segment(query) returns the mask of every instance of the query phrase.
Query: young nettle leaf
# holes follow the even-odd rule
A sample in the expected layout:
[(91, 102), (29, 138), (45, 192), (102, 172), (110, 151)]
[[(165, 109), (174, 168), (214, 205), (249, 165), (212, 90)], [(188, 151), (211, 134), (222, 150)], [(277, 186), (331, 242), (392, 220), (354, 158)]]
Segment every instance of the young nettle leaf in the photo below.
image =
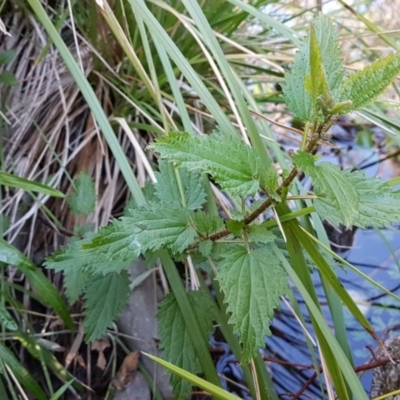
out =
[(150, 203), (131, 211), (131, 217), (122, 218), (125, 224), (129, 222), (135, 233), (134, 240), (139, 246), (141, 253), (144, 253), (149, 250), (157, 250), (163, 247), (168, 248), (175, 253), (181, 253), (196, 240), (197, 234), (192, 221), (193, 213), (179, 205), (163, 203)]
[(207, 173), (211, 175), (216, 182), (225, 190), (233, 195), (239, 195), (243, 196), (255, 194), (259, 188), (259, 176), (260, 162), (255, 150), (243, 142), (240, 138), (229, 135), (217, 134), (208, 135), (201, 137), (190, 135), (186, 133), (172, 133), (149, 146), (160, 153), (161, 157), (175, 162), (190, 170), (198, 170), (203, 173)]
[(180, 189), (177, 179), (177, 172), (178, 174), (178, 179), (180, 179), (186, 204), (185, 207), (190, 210), (195, 210), (201, 208), (206, 199), (206, 194), (204, 188), (204, 179), (198, 171), (189, 171), (182, 168), (177, 171), (172, 164), (164, 161), (159, 161), (159, 168), (160, 172), (156, 172), (157, 182), (155, 185), (156, 195), (163, 202), (183, 206), (182, 202)]
[(300, 169), (313, 178), (314, 188), (314, 192), (318, 195), (318, 199), (314, 203), (318, 212), (324, 210), (327, 203), (335, 208), (343, 224), (349, 228), (355, 224), (359, 217), (359, 206), (360, 202), (359, 195), (350, 178), (351, 173), (348, 171), (343, 171), (338, 167), (329, 163), (323, 163), (316, 165), (313, 164), (313, 156), (307, 154), (303, 152), (299, 152), (293, 158), (294, 164)]
[(317, 40), (314, 26), (311, 24), (310, 31), (310, 48), (309, 52), (310, 60), (310, 73), (306, 75), (305, 83), (305, 87), (312, 99), (313, 115), (317, 116), (321, 107), (326, 110), (332, 108), (333, 104), (333, 100), (329, 91), (329, 85), (326, 78), (325, 72), (323, 68), (321, 55), (318, 41)]
[(217, 278), (220, 282), (222, 290), (225, 294), (225, 301), (228, 305), (227, 309), (231, 316), (229, 322), (234, 325), (234, 331), (240, 334), (240, 341), (243, 347), (242, 358), (241, 362), (246, 363), (257, 353), (257, 348), (265, 346), (264, 336), (270, 333), (268, 325), (273, 317), (274, 310), (280, 307), (279, 297), (285, 294), (289, 289), (286, 274), (277, 256), (267, 247), (249, 250), (243, 246), (235, 246), (226, 251), (223, 255), (223, 261), (219, 262)]
[(103, 335), (116, 317), (120, 314), (128, 299), (130, 292), (130, 280), (127, 271), (123, 271), (120, 273), (110, 273), (106, 275), (94, 275), (91, 279), (90, 285), (88, 285), (85, 297), (85, 316), (84, 323), (87, 343), (97, 339)]
[[(168, 294), (164, 300), (160, 303), (160, 309), (157, 315), (159, 323), (160, 348), (164, 349), (163, 358), (172, 363), (194, 374), (197, 374), (202, 372), (194, 347), (187, 329), (177, 301), (173, 294)], [(202, 330), (201, 334), (208, 336), (212, 331), (213, 309), (214, 305), (207, 294), (202, 292), (190, 292), (187, 295), (195, 311)], [(185, 399), (191, 397), (192, 388), (190, 383), (172, 374), (170, 380), (173, 389), (173, 393), (176, 399)]]
[(335, 100), (344, 75), (343, 61), (339, 44), (339, 40), (337, 31), (331, 20), (323, 14), (319, 14), (317, 18), (313, 22), (316, 38), (319, 45), (320, 55), (328, 84), (329, 90)]
[(91, 214), (94, 210), (97, 198), (92, 178), (85, 172), (81, 172), (78, 176), (75, 182), (75, 190), (68, 198), (68, 202), (71, 209), (74, 214), (81, 215), (87, 215)]
[[(313, 105), (312, 95), (322, 95), (321, 102), (328, 105), (331, 97), (334, 103), (343, 77), (342, 63), (338, 43), (338, 38), (332, 23), (328, 18), (321, 14), (313, 22), (310, 36), (304, 39), (298, 51), (295, 56), (295, 60), (291, 67), (291, 71), (285, 74), (285, 82), (283, 89), (287, 106), (294, 115), (303, 121), (308, 121), (312, 122), (318, 120), (318, 113)], [(314, 84), (310, 81), (315, 78), (312, 74), (310, 60), (313, 61), (313, 73), (317, 71)], [(327, 88), (325, 83), (321, 85), (323, 81), (327, 82)]]
[[(261, 184), (262, 188), (269, 197), (278, 202), (282, 201), (281, 200), (281, 196), (279, 194), (275, 193), (279, 186), (279, 181), (277, 171), (275, 167), (274, 166), (270, 166), (267, 170), (262, 183)], [(258, 202), (254, 202), (251, 206), (255, 206)]]
[(352, 74), (349, 78), (344, 81), (340, 89), (339, 97), (339, 101), (343, 102), (347, 102), (347, 106), (342, 106), (337, 112), (338, 115), (344, 114), (354, 110), (359, 109), (367, 105), (377, 98), (393, 81), (396, 75), (400, 73), (400, 53), (395, 53), (376, 61), (372, 64), (357, 72)]
[(243, 233), (243, 229), (245, 226), (245, 224), (243, 220), (237, 220), (231, 219), (226, 222), (226, 225), (229, 230), (233, 235), (237, 236), (241, 236)]
[(200, 210), (195, 213), (193, 217), (197, 232), (198, 232), (203, 236), (209, 236), (216, 232), (217, 232), (225, 228), (223, 219), (220, 216), (210, 215), (205, 212)]

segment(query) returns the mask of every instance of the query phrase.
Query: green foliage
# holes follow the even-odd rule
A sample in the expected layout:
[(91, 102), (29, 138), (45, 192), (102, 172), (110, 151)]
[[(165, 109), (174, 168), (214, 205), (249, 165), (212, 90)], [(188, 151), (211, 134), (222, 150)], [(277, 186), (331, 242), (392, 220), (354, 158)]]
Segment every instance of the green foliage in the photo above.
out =
[(331, 108), (333, 104), (329, 91), (329, 85), (323, 67), (319, 45), (316, 37), (314, 25), (311, 25), (310, 36), (310, 48), (309, 52), (310, 58), (309, 62), (310, 66), (310, 73), (306, 75), (305, 82), (305, 88), (312, 98), (312, 111), (313, 115), (317, 115), (319, 106), (318, 102), (321, 101), (325, 109)]
[(28, 372), (21, 363), (14, 355), (11, 350), (6, 347), (1, 341), (0, 343), (0, 356), (1, 362), (8, 366), (11, 370), (18, 381), (23, 387), (33, 395), (35, 399), (42, 400), (48, 399), (43, 390), (37, 381)]
[(377, 228), (389, 226), (395, 221), (400, 221), (400, 210), (398, 206), (400, 198), (400, 192), (395, 191), (387, 184), (376, 178), (366, 178), (363, 172), (359, 171), (354, 172), (346, 171), (341, 171), (339, 167), (328, 163), (321, 163), (314, 166), (314, 158), (307, 153), (299, 152), (293, 158), (294, 163), (308, 175), (313, 178), (315, 192), (319, 198), (314, 202), (315, 207), (321, 218), (326, 219), (336, 226), (342, 224), (349, 228), (354, 225), (362, 228), (373, 227)]
[(124, 217), (120, 220), (115, 220), (108, 226), (101, 228), (98, 234), (88, 240), (81, 241), (82, 255), (86, 255), (90, 259), (85, 263), (90, 263), (95, 269), (92, 271), (106, 273), (112, 271), (119, 271), (124, 268), (119, 262), (129, 264), (139, 257), (140, 252), (139, 245), (136, 239), (136, 233), (133, 227), (130, 217)]
[[(155, 192), (159, 200), (162, 202), (179, 206), (179, 207), (184, 206), (190, 210), (195, 210), (201, 208), (206, 199), (206, 195), (203, 183), (198, 172), (194, 171), (189, 171), (182, 169), (177, 172), (170, 163), (160, 161), (159, 166), (160, 172), (156, 173), (158, 183), (155, 186)], [(179, 184), (177, 180), (177, 174), (178, 174), (184, 191), (185, 205), (182, 204), (182, 200), (180, 194)]]
[(12, 187), (20, 189), (27, 191), (32, 191), (41, 193), (52, 196), (57, 197), (63, 198), (64, 194), (59, 191), (41, 183), (25, 179), (12, 174), (7, 173), (3, 171), (0, 171), (0, 185), (3, 185), (7, 187)]
[(119, 220), (113, 224), (101, 229), (97, 235), (80, 240), (73, 240), (68, 247), (63, 248), (58, 252), (53, 253), (45, 262), (46, 266), (57, 271), (63, 271), (67, 273), (70, 270), (77, 269), (91, 273), (100, 273), (105, 274), (111, 272), (119, 272), (129, 266), (138, 257), (138, 248), (132, 241), (133, 235), (129, 236), (124, 230), (116, 231), (117, 228), (124, 226)]
[[(349, 228), (357, 221), (358, 217), (359, 196), (356, 190), (348, 178), (348, 173), (341, 171), (338, 167), (328, 163), (323, 163), (316, 165), (302, 164), (295, 155), (294, 160), (295, 164), (307, 174), (312, 177), (316, 194), (321, 197), (315, 203), (317, 210), (320, 203), (324, 203), (325, 199), (336, 209), (342, 220), (344, 225)], [(312, 155), (308, 157), (312, 160)], [(329, 214), (327, 214), (329, 219)]]
[[(161, 338), (160, 346), (164, 351), (164, 357), (172, 363), (194, 374), (201, 373), (201, 367), (188, 331), (187, 330), (178, 302), (173, 294), (169, 294), (160, 304), (160, 309), (157, 316), (159, 320), (159, 334)], [(213, 305), (209, 299), (209, 295), (201, 292), (192, 292), (188, 294), (188, 299), (191, 303), (201, 324), (202, 334), (208, 336), (212, 331), (212, 326), (213, 314), (212, 309)], [(171, 381), (174, 396), (179, 399), (184, 399), (191, 396), (192, 389), (190, 383), (172, 374)]]
[[(389, 227), (394, 222), (400, 222), (400, 211), (399, 206), (400, 196), (400, 192), (396, 191), (386, 183), (376, 178), (366, 178), (363, 172), (357, 171), (347, 175), (349, 183), (353, 185), (359, 197), (359, 204), (356, 211), (357, 215), (354, 221), (354, 225), (363, 228), (367, 228), (371, 227), (376, 228)], [(329, 200), (316, 201), (316, 207), (321, 217), (328, 216), (329, 221), (338, 226), (343, 220), (337, 208), (333, 206)]]
[[(204, 351), (214, 318), (233, 347), (244, 368), (250, 362), (258, 363), (258, 347), (265, 347), (265, 335), (270, 333), (269, 324), (280, 305), (280, 297), (290, 292), (287, 274), (300, 290), (310, 311), (321, 350), (327, 362), (328, 371), (339, 393), (351, 391), (364, 400), (350, 361), (342, 353), (332, 361), (332, 349), (341, 349), (322, 317), (320, 304), (309, 274), (315, 264), (321, 274), (328, 294), (333, 290), (337, 296), (369, 331), (369, 326), (351, 298), (341, 285), (334, 271), (332, 257), (317, 246), (307, 235), (315, 236), (311, 221), (301, 225), (313, 210), (336, 225), (355, 226), (387, 226), (400, 218), (399, 195), (388, 185), (376, 179), (367, 179), (362, 172), (343, 171), (328, 163), (317, 164), (313, 152), (336, 116), (372, 102), (392, 80), (399, 64), (397, 56), (388, 57), (345, 79), (335, 30), (327, 18), (320, 15), (310, 28), (310, 35), (303, 40), (284, 85), (284, 93), (288, 108), (299, 118), (306, 122), (301, 150), (293, 158), (294, 167), (281, 178), (264, 150), (249, 118), (246, 126), (252, 145), (248, 145), (237, 135), (224, 114), (215, 117), (222, 127), (220, 133), (197, 136), (193, 133), (170, 133), (149, 146), (161, 156), (156, 184), (147, 187), (145, 196), (139, 191), (123, 217), (84, 239), (74, 241), (47, 259), (46, 266), (65, 273), (66, 293), (70, 302), (74, 302), (84, 293), (86, 338), (91, 341), (101, 336), (121, 310), (129, 293), (128, 269), (133, 260), (143, 256), (152, 265), (160, 258), (173, 291), (161, 304), (159, 313), (161, 346), (165, 359), (193, 374), (208, 374)], [(220, 283), (219, 306), (213, 303), (202, 280), (198, 291), (186, 293), (181, 275), (171, 259), (184, 260), (189, 256), (197, 269), (203, 267)], [(316, 197), (307, 212), (290, 211), (286, 200), (299, 169), (312, 178)], [(205, 185), (206, 175), (230, 196), (235, 209), (226, 211), (225, 219), (220, 216)], [(90, 200), (85, 210), (92, 210), (95, 199), (93, 191), (84, 192), (89, 185), (88, 176), (83, 176), (70, 203), (76, 212), (83, 196)], [(167, 38), (159, 35), (158, 22), (148, 16), (144, 2), (138, 1), (141, 18), (146, 19), (154, 38), (174, 50)], [(191, 394), (190, 384), (174, 376), (171, 380), (176, 398), (183, 399)], [(279, 221), (258, 221), (270, 207), (274, 207)], [(250, 208), (246, 206), (248, 198), (257, 194), (264, 200), (254, 202)], [(246, 115), (247, 103), (240, 97), (241, 114)], [(177, 65), (187, 66), (181, 58), (173, 58)], [(242, 90), (232, 86), (231, 91), (237, 94)], [(195, 8), (190, 8), (191, 17), (196, 16)], [(190, 119), (184, 125), (190, 132)], [(204, 26), (199, 26), (199, 31), (206, 32)], [(207, 93), (204, 98), (212, 105)], [(276, 223), (280, 229), (270, 229)], [(200, 90), (202, 84), (194, 80)]]
[[(0, 74), (0, 85), (9, 86), (17, 86), (18, 82), (15, 76), (12, 72), (8, 71), (5, 71)], [(0, 53), (0, 66), (3, 65), (10, 63), (16, 55), (16, 51), (14, 50), (7, 50)]]
[(250, 225), (248, 228), (248, 236), (251, 242), (258, 243), (268, 244), (272, 242), (276, 239), (276, 237), (267, 226), (261, 224), (259, 225)]
[(312, 26), (310, 35), (303, 40), (290, 71), (285, 76), (285, 82), (283, 86), (286, 104), (290, 110), (295, 116), (304, 121), (312, 121), (316, 120), (320, 117), (319, 110), (314, 106), (319, 97), (322, 96), (321, 101), (331, 97), (336, 98), (336, 93), (340, 86), (343, 76), (342, 65), (342, 61), (339, 56), (339, 50), (337, 34), (329, 19), (321, 14), (315, 20)]
[(349, 78), (344, 81), (340, 88), (339, 95), (339, 102), (349, 101), (352, 102), (340, 110), (340, 114), (344, 114), (361, 108), (367, 105), (377, 98), (393, 81), (396, 76), (400, 71), (400, 53), (391, 54), (384, 58), (377, 60), (372, 64), (357, 72), (352, 74)]
[(239, 397), (235, 396), (230, 393), (211, 383), (204, 379), (200, 378), (184, 369), (178, 367), (160, 358), (150, 354), (142, 353), (146, 356), (163, 366), (168, 370), (185, 380), (189, 382), (195, 386), (199, 387), (203, 389), (208, 393), (212, 395), (215, 399), (224, 400), (239, 400)]
[(6, 265), (13, 265), (17, 267), (21, 273), (25, 275), (28, 281), (37, 293), (39, 301), (43, 304), (52, 308), (60, 317), (68, 328), (72, 329), (73, 323), (65, 303), (56, 289), (39, 268), (34, 264), (16, 248), (5, 241), (4, 239), (0, 238), (0, 261)]
[(75, 184), (75, 190), (68, 198), (68, 202), (71, 209), (74, 214), (81, 215), (87, 215), (91, 214), (94, 210), (97, 198), (92, 178), (85, 172), (81, 172), (76, 179)]
[(131, 211), (131, 217), (125, 218), (125, 221), (131, 221), (131, 228), (135, 233), (134, 241), (138, 243), (139, 250), (143, 253), (149, 250), (154, 251), (163, 247), (171, 249), (174, 253), (182, 253), (187, 247), (193, 243), (197, 235), (196, 231), (191, 222), (191, 213), (186, 209), (174, 204), (162, 203), (150, 203), (146, 205)]
[(190, 170), (199, 170), (205, 173), (209, 173), (222, 188), (231, 194), (244, 196), (253, 194), (259, 189), (259, 173), (260, 163), (256, 153), (251, 147), (246, 145), (241, 139), (225, 134), (216, 134), (199, 137), (183, 133), (172, 133), (150, 146), (160, 153), (161, 157), (175, 162), (179, 165), (183, 166)]
[(0, 304), (0, 325), (5, 329), (10, 331), (14, 331), (18, 330), (18, 326), (16, 322), (7, 309), (3, 304)]
[(193, 219), (196, 227), (197, 232), (204, 237), (207, 237), (214, 233), (219, 231), (224, 228), (224, 221), (221, 217), (213, 215), (208, 214), (205, 212), (200, 210), (193, 215)]
[(240, 341), (243, 345), (242, 362), (249, 362), (257, 351), (258, 346), (265, 347), (265, 341), (264, 336), (270, 333), (268, 325), (273, 316), (273, 310), (280, 308), (279, 296), (285, 295), (289, 288), (287, 282), (286, 274), (275, 254), (267, 248), (249, 250), (242, 246), (236, 246), (226, 251), (223, 256), (223, 260), (219, 265), (219, 273), (216, 279), (220, 280), (221, 288), (225, 293), (225, 301), (228, 305), (227, 309), (231, 316), (229, 322), (233, 324), (235, 332), (240, 333)]
[(327, 121), (331, 116), (344, 114), (364, 107), (373, 101), (389, 86), (400, 71), (400, 53), (390, 55), (373, 63), (362, 70), (352, 74), (347, 79), (343, 79), (344, 72), (339, 54), (338, 38), (329, 19), (321, 14), (313, 23), (310, 28), (310, 35), (304, 39), (296, 56), (290, 72), (286, 73), (285, 80), (283, 87), (286, 104), (296, 117), (302, 120), (316, 123)]
[(120, 273), (113, 272), (104, 276), (100, 275), (94, 275), (91, 280), (90, 284), (87, 289), (85, 297), (85, 318), (84, 322), (87, 341), (92, 341), (101, 337), (112, 322), (120, 313), (127, 302), (130, 291), (130, 282), (127, 270)]

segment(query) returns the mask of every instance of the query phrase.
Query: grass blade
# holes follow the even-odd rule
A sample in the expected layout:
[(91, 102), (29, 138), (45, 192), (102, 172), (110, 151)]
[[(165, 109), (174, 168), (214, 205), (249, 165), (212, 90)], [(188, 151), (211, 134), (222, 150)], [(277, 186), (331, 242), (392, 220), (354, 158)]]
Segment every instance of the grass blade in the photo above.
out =
[(1, 362), (8, 366), (17, 379), (19, 383), (23, 386), (33, 395), (35, 399), (40, 400), (46, 400), (47, 396), (37, 382), (22, 365), (17, 359), (11, 351), (0, 342), (0, 356)]
[(40, 301), (44, 304), (51, 307), (60, 317), (69, 329), (74, 329), (74, 325), (66, 305), (55, 287), (47, 278), (39, 268), (38, 268), (26, 257), (13, 246), (9, 244), (4, 240), (0, 238), (0, 262), (16, 266), (25, 276), (39, 297)]
[(150, 354), (141, 352), (146, 356), (163, 366), (170, 371), (176, 374), (182, 378), (188, 380), (194, 385), (199, 387), (205, 390), (214, 396), (218, 399), (225, 400), (237, 400), (240, 398), (233, 395), (217, 386), (198, 377), (162, 359)]
[(32, 191), (37, 192), (55, 197), (64, 198), (65, 196), (63, 193), (51, 187), (38, 182), (33, 181), (23, 178), (17, 176), (13, 174), (5, 173), (7, 172), (0, 171), (0, 184), (8, 187), (12, 187), (20, 189), (27, 191)]

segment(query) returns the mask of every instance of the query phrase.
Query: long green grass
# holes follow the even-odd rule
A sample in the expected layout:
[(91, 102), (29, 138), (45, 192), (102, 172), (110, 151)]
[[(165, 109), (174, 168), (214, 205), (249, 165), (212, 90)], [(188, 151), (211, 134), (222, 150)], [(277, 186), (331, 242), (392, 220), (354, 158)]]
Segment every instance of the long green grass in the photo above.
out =
[[(254, 114), (265, 114), (287, 126), (290, 119), (283, 106), (278, 87), (310, 20), (318, 11), (314, 4), (304, 8), (294, 2), (274, 2), (266, 0), (196, 1), (123, 0), (110, 2), (14, 1), (4, 0), (0, 5), (2, 19), (15, 41), (10, 43), (21, 56), (7, 64), (21, 83), (20, 91), (0, 88), (1, 130), (12, 130), (17, 148), (10, 139), (2, 138), (1, 173), (11, 173), (59, 189), (67, 195), (72, 189), (73, 177), (83, 168), (93, 175), (99, 195), (98, 207), (93, 215), (82, 219), (66, 214), (65, 204), (49, 199), (49, 192), (35, 197), (27, 190), (2, 191), (2, 214), (10, 217), (9, 225), (0, 244), (0, 261), (5, 265), (12, 265), (27, 278), (27, 288), (19, 287), (26, 297), (40, 301), (48, 307), (48, 314), (58, 314), (67, 329), (75, 335), (78, 319), (74, 320), (47, 277), (30, 260), (35, 254), (34, 238), (42, 228), (38, 221), (40, 214), (53, 228), (39, 240), (39, 248), (66, 244), (67, 239), (59, 234), (61, 228), (72, 232), (75, 226), (93, 223), (96, 229), (121, 211), (129, 198), (139, 206), (146, 201), (142, 190), (146, 181), (154, 180), (157, 161), (153, 153), (145, 149), (147, 144), (171, 131), (184, 131), (194, 135), (209, 133), (216, 128), (233, 135), (240, 135), (246, 143), (251, 143), (265, 167), (288, 168), (288, 157), (278, 143), (277, 128)], [(344, 303), (369, 327), (326, 264), (319, 258), (317, 248), (330, 246), (322, 221), (315, 214), (300, 227), (292, 220), (291, 211), (282, 207), (277, 210), (287, 242), (292, 266), (284, 259), (288, 274), (305, 301), (314, 327), (318, 348), (305, 336), (317, 371), (317, 359), (321, 359), (326, 367), (320, 378), (328, 399), (331, 386), (341, 399), (353, 398), (362, 400), (367, 398), (353, 367), (343, 314)], [(13, 317), (3, 313), (1, 351), (3, 355), (1, 364), (4, 390), (15, 398), (25, 390), (40, 398), (56, 398), (57, 392), (48, 378), (41, 387), (10, 349), (10, 325), (6, 324), (5, 314), (19, 323), (14, 339), (42, 365), (44, 375), (54, 373), (64, 389), (85, 390), (77, 380), (70, 384), (72, 376), (37, 340), (26, 334), (26, 322), (21, 316), (25, 307), (11, 300), (14, 288), (9, 287), (7, 271), (3, 267), (2, 284), (2, 306), (13, 309)], [(342, 1), (337, 7), (328, 13), (340, 29), (346, 64), (349, 68), (357, 68), (375, 56), (399, 45), (398, 32), (385, 33), (389, 28), (362, 16), (361, 8), (354, 4), (352, 14)], [(199, 321), (190, 302), (178, 268), (166, 251), (160, 255), (168, 287), (176, 296), (189, 334), (207, 380), (216, 386), (220, 385), (207, 340), (200, 334)], [(269, 372), (260, 356), (248, 365), (242, 365), (245, 380), (253, 399), (278, 399)], [(389, 134), (397, 135), (399, 131), (396, 83), (391, 94), (395, 102), (382, 101), (359, 113), (355, 118), (366, 118), (380, 126)], [(326, 323), (304, 258), (299, 255), (301, 246), (307, 248), (319, 270), (334, 325), (333, 330)], [(218, 284), (214, 283), (221, 313), (217, 322), (224, 337), (239, 360), (241, 348), (224, 311)], [(210, 212), (231, 212), (234, 206), (212, 183), (207, 182), (209, 193), (207, 206)], [(305, 320), (293, 294), (290, 299), (300, 321)], [(191, 282), (198, 282), (194, 289), (207, 285), (191, 270)], [(297, 182), (292, 194), (305, 194), (301, 184)], [(25, 32), (40, 32), (45, 41), (38, 35), (32, 40)], [(300, 215), (309, 204), (297, 202)], [(26, 239), (20, 240), (25, 228), (29, 232)], [(22, 389), (12, 381), (13, 376), (22, 384)], [(22, 53), (31, 44), (35, 51)]]

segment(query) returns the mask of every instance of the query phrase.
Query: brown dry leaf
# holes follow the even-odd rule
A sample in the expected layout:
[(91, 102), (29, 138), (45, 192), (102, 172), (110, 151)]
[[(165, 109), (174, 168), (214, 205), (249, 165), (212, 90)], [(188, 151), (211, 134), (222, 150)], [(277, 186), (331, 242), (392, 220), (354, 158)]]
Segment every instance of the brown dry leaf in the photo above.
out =
[(137, 369), (138, 365), (140, 352), (136, 350), (127, 355), (124, 360), (120, 368), (115, 377), (112, 381), (112, 383), (117, 390), (122, 390), (131, 384), (132, 384), (136, 376)]
[(99, 368), (103, 371), (105, 370), (107, 363), (104, 353), (104, 350), (111, 346), (108, 338), (104, 337), (103, 339), (94, 341), (91, 347), (93, 351), (94, 350), (98, 350), (98, 357), (96, 365)]

